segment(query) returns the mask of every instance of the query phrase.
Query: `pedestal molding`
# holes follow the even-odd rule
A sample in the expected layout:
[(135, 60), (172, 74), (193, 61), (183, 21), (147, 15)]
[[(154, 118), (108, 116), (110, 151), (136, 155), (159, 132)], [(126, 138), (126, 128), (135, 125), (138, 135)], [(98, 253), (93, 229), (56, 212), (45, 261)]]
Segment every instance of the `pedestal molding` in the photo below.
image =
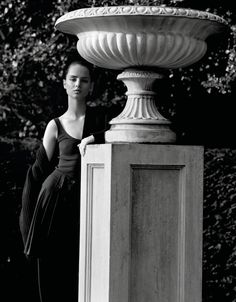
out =
[(84, 289), (83, 296), (83, 300), (80, 299), (80, 302), (91, 302), (92, 284), (92, 277), (93, 269), (92, 260), (93, 254), (92, 256), (93, 246), (93, 229), (94, 227), (93, 222), (94, 212), (93, 214), (94, 208), (94, 202), (96, 202), (94, 199), (94, 172), (98, 169), (104, 170), (104, 164), (95, 163), (91, 163), (87, 165), (87, 176), (86, 201), (87, 199), (86, 206), (85, 217), (86, 225), (85, 229), (84, 246), (84, 267), (80, 266), (81, 271), (84, 269), (84, 283), (83, 287)]
[[(185, 301), (184, 295), (185, 283), (185, 244), (186, 236), (185, 238), (186, 230), (186, 196), (185, 192), (186, 186), (186, 165), (172, 165), (174, 164), (167, 165), (165, 164), (161, 165), (141, 164), (137, 165), (137, 164), (130, 165), (131, 184), (133, 183), (132, 178), (135, 170), (146, 170), (144, 169), (151, 170), (176, 170), (180, 172), (179, 181), (179, 214), (178, 221), (180, 222), (179, 226), (178, 237), (178, 279), (177, 284), (178, 282), (178, 287), (176, 295), (176, 302), (181, 302)], [(132, 196), (131, 199), (132, 201)]]
[(178, 290), (178, 294), (179, 302), (185, 301), (185, 261), (186, 253), (185, 249), (186, 237), (186, 185), (187, 187), (186, 178), (186, 166), (182, 166), (180, 173), (181, 173), (180, 178), (180, 193), (179, 191), (180, 196), (179, 199), (183, 202), (180, 202), (180, 219), (182, 223), (180, 224), (179, 237), (178, 241), (179, 243), (178, 249), (179, 257), (179, 277)]

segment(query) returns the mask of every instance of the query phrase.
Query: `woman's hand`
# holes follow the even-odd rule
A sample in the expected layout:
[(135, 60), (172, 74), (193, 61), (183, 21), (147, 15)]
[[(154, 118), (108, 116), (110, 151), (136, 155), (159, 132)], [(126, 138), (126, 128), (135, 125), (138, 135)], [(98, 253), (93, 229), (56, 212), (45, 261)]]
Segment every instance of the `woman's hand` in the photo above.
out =
[(86, 149), (87, 145), (94, 142), (94, 136), (92, 135), (90, 136), (85, 138), (81, 140), (81, 143), (77, 145), (79, 149), (81, 156), (84, 156), (86, 152)]

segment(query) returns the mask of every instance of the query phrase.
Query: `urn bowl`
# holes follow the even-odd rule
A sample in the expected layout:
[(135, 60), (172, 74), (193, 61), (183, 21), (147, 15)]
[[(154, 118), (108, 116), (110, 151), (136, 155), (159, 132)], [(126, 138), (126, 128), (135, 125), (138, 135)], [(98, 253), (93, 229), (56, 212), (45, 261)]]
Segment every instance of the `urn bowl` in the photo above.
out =
[(173, 69), (190, 65), (196, 62), (202, 58), (206, 52), (207, 48), (206, 39), (211, 35), (224, 31), (226, 24), (225, 20), (218, 16), (210, 13), (191, 9), (151, 6), (116, 6), (114, 7), (100, 7), (80, 9), (67, 13), (58, 19), (55, 26), (58, 30), (78, 37), (77, 49), (81, 56), (91, 63), (103, 68), (114, 69), (123, 69), (131, 67), (139, 67), (141, 66)]

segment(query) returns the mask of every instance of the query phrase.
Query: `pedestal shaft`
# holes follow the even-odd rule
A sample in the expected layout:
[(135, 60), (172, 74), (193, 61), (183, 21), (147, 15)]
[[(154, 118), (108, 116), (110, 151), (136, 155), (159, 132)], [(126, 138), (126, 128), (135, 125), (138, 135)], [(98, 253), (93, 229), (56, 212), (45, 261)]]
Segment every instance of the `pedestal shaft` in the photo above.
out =
[(194, 146), (121, 144), (90, 145), (82, 162), (80, 258), (79, 287), (79, 302), (190, 302), (201, 302), (202, 233), (203, 148)]

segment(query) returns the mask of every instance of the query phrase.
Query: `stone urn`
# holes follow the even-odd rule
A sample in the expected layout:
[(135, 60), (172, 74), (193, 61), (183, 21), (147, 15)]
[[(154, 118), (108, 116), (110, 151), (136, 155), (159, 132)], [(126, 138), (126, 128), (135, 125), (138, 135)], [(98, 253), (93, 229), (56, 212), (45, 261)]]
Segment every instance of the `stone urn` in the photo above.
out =
[(219, 16), (206, 12), (190, 9), (153, 6), (113, 6), (108, 7), (95, 7), (75, 10), (65, 14), (57, 20), (55, 26), (58, 31), (78, 36), (77, 50), (84, 59), (97, 66), (109, 69), (122, 70), (117, 79), (123, 81), (127, 87), (127, 101), (122, 113), (110, 121), (111, 128), (106, 132), (106, 142), (115, 143), (175, 143), (176, 135), (171, 129), (171, 122), (160, 114), (156, 105), (156, 94), (153, 90), (153, 82), (163, 77), (162, 70), (179, 68), (191, 65), (203, 57), (207, 49), (206, 39), (211, 35), (224, 32), (227, 27), (226, 21)]

